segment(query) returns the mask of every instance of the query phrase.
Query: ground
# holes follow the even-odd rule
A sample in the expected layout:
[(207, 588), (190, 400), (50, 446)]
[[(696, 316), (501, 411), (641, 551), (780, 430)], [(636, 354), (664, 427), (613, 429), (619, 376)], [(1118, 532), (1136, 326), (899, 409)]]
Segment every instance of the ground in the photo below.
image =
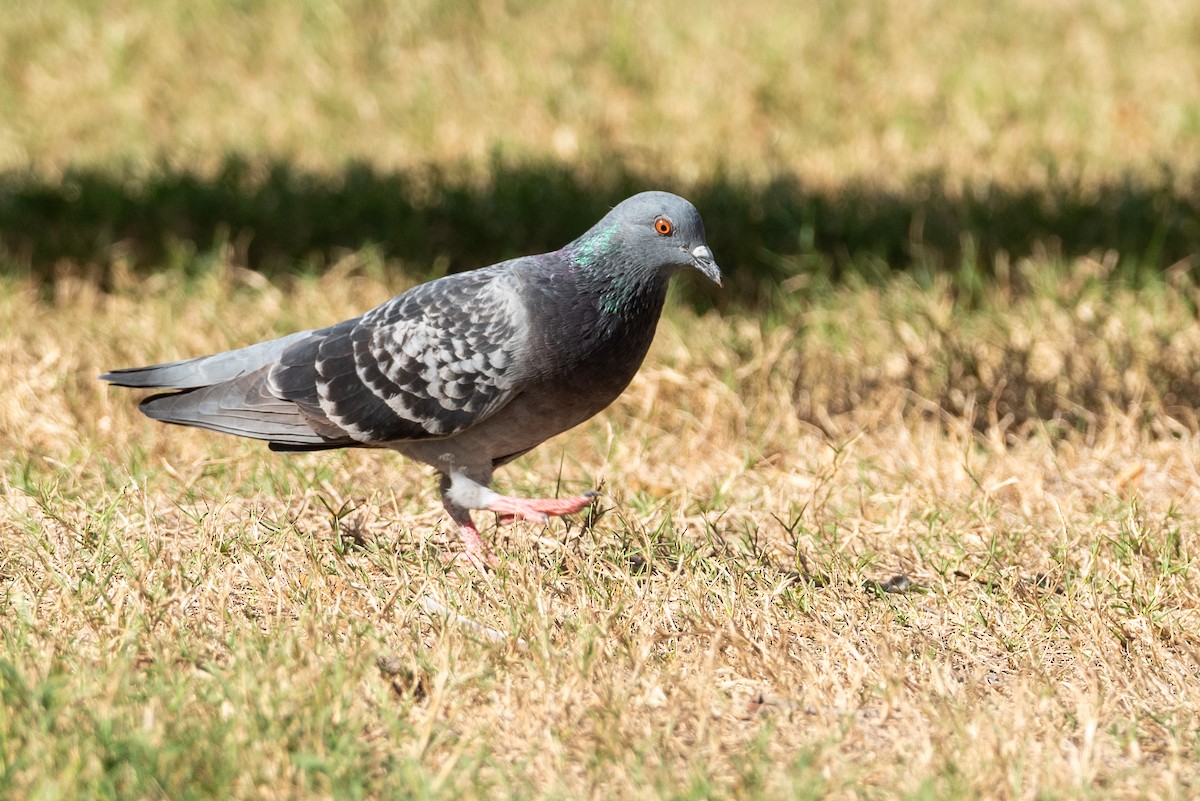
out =
[[(1198, 587), (1193, 567), (1198, 476), (1193, 430), (1156, 405), (1150, 380), (1138, 403), (1084, 419), (992, 419), (982, 406), (964, 414), (921, 396), (921, 361), (887, 325), (908, 326), (922, 347), (940, 347), (909, 303), (948, 304), (948, 293), (909, 284), (841, 291), (768, 320), (673, 310), (663, 322), (646, 368), (612, 409), (500, 472), (502, 487), (525, 493), (603, 489), (596, 516), (485, 531), (505, 563), (489, 577), (439, 559), (457, 543), (427, 470), (382, 451), (280, 456), (255, 443), (153, 424), (136, 413), (133, 394), (94, 381), (101, 368), (218, 349), (262, 336), (303, 308), (317, 323), (338, 319), (397, 290), (353, 269), (280, 287), (229, 267), (210, 273), (101, 292), (85, 281), (63, 280), (49, 298), (20, 282), (8, 284), (0, 421), (9, 462), (4, 481), (0, 569), (5, 607), (1, 782), (15, 795), (145, 797), (389, 796), (636, 797), (1186, 797), (1197, 783)], [(1066, 326), (1131, 330), (1130, 315), (1165, 304), (1143, 335), (1197, 343), (1195, 317), (1162, 286), (1089, 306), (1103, 321), (1083, 324), (1062, 298), (1033, 297), (961, 314), (962, 326), (1032, 327), (1027, 349), (1053, 361), (1050, 306), (1068, 312)], [(953, 370), (955, 353), (944, 341), (930, 363)], [(832, 313), (849, 324), (837, 342), (822, 322)], [(891, 371), (870, 383), (854, 373), (873, 362)], [(1126, 383), (1166, 369), (1133, 362)], [(837, 412), (839, 387), (853, 387), (854, 408)]]

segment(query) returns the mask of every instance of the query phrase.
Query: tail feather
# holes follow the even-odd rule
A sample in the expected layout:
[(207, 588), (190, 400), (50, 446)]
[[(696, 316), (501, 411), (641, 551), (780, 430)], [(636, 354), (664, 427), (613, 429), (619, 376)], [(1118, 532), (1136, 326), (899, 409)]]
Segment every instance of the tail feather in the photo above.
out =
[(273, 396), (267, 385), (268, 366), (253, 372), (209, 386), (191, 387), (175, 392), (158, 394), (145, 399), (138, 408), (149, 417), (163, 422), (203, 428), (227, 434), (269, 441), (281, 449), (297, 449), (304, 450), (342, 447), (356, 444), (351, 438), (331, 438), (314, 431), (296, 404)]
[(101, 379), (119, 386), (149, 388), (199, 389), (240, 377), (276, 362), (286, 349), (310, 336), (312, 332), (303, 331), (280, 338), (221, 353), (172, 362), (141, 367), (112, 370), (101, 375)]

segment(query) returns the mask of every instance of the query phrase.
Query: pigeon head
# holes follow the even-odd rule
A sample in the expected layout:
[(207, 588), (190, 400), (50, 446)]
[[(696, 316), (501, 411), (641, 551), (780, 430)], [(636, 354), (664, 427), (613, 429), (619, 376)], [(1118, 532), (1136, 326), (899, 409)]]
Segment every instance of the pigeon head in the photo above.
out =
[(608, 263), (619, 269), (628, 269), (633, 266), (667, 277), (684, 268), (693, 267), (720, 286), (722, 282), (721, 273), (706, 242), (703, 223), (699, 213), (689, 201), (674, 194), (658, 191), (648, 191), (630, 197), (616, 206), (590, 230), (568, 247), (577, 263), (587, 266), (594, 263)]

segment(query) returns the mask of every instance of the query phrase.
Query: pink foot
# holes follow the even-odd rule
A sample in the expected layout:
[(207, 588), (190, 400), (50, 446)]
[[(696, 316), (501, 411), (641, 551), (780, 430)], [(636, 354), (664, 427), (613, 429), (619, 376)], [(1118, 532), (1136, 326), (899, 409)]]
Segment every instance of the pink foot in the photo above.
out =
[(509, 496), (499, 496), (488, 505), (487, 510), (498, 513), (500, 523), (510, 523), (517, 519), (521, 519), (536, 522), (546, 522), (552, 516), (562, 516), (576, 513), (594, 503), (599, 496), (598, 492), (590, 491), (579, 496), (557, 499), (520, 498)]

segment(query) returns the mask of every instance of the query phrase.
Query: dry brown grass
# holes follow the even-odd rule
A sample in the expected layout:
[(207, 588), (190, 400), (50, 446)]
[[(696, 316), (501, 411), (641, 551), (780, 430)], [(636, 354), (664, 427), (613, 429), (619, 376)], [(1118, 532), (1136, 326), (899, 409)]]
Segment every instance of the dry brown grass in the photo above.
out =
[[(1116, 402), (1096, 416), (996, 425), (925, 395), (914, 341), (935, 349), (930, 362), (955, 370), (954, 330), (968, 331), (981, 348), (1012, 348), (994, 332), (1033, 328), (1028, 347), (1065, 340), (1078, 358), (1107, 345), (1062, 293), (1039, 292), (976, 311), (953, 305), (951, 292), (898, 284), (793, 303), (788, 322), (671, 313), (639, 378), (612, 410), (505, 469), (501, 485), (521, 492), (605, 488), (604, 513), (593, 521), (488, 531), (507, 565), (490, 578), (444, 569), (437, 557), (453, 540), (425, 471), (386, 453), (275, 456), (256, 444), (153, 424), (137, 415), (131, 395), (96, 383), (100, 369), (217, 349), (358, 312), (393, 292), (353, 259), (323, 279), (278, 286), (220, 264), (192, 281), (171, 274), (109, 294), (63, 279), (48, 297), (15, 280), (0, 295), (0, 417), (0, 447), (8, 455), (0, 498), (0, 696), (0, 791), (15, 797), (226, 797), (1187, 798), (1200, 783), (1200, 588), (1193, 567), (1200, 484), (1194, 427), (1159, 405)], [(1114, 331), (1167, 337), (1197, 364), (1197, 322), (1166, 287), (1097, 295)], [(948, 308), (955, 323), (937, 338), (917, 307)], [(469, 623), (425, 610), (427, 598), (507, 637), (495, 643)], [(1152, 353), (1129, 366), (1129, 380), (1156, 387)], [(855, 386), (852, 409), (832, 402)]]

